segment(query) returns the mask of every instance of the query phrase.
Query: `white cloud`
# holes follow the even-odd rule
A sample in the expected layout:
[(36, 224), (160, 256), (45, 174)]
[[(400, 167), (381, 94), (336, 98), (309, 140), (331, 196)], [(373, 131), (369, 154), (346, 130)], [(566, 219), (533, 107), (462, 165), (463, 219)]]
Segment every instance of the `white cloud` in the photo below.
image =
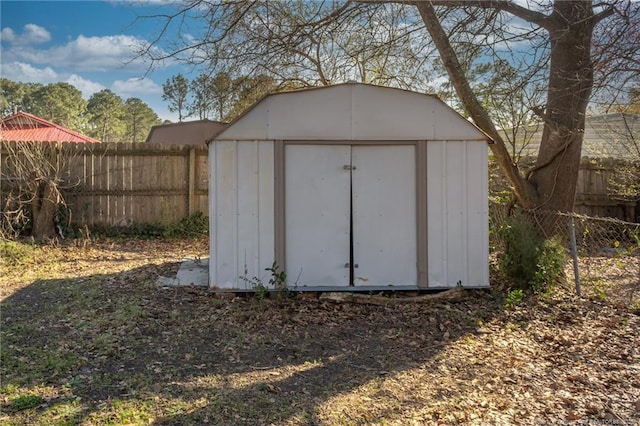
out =
[(0, 76), (15, 81), (40, 83), (47, 84), (59, 81), (59, 76), (51, 67), (38, 68), (26, 63), (15, 61), (13, 62), (5, 63), (3, 62), (0, 66)]
[(3, 42), (7, 42), (17, 46), (24, 46), (34, 44), (38, 44), (47, 42), (51, 40), (51, 34), (46, 29), (35, 24), (27, 24), (23, 27), (23, 31), (21, 34), (17, 34), (12, 28), (7, 27), (3, 28), (0, 34), (0, 37)]
[(24, 31), (20, 37), (16, 39), (20, 44), (34, 44), (43, 43), (47, 42), (51, 40), (51, 36), (49, 32), (44, 28), (34, 24), (26, 24), (24, 27)]
[(116, 80), (112, 85), (111, 89), (115, 92), (123, 95), (128, 98), (132, 95), (141, 95), (158, 94), (162, 93), (162, 88), (157, 84), (151, 80), (146, 78), (130, 78), (125, 81), (121, 80)]
[(83, 78), (76, 74), (71, 74), (66, 80), (66, 82), (74, 86), (82, 92), (83, 98), (87, 99), (93, 94), (102, 90), (106, 88), (106, 87), (99, 83), (88, 80)]
[(5, 29), (4, 27), (0, 33), (0, 41), (5, 42), (12, 42), (15, 38), (16, 37), (14, 32), (11, 28), (7, 27)]
[(56, 46), (46, 49), (24, 48), (11, 48), (2, 53), (7, 59), (38, 64), (47, 64), (57, 67), (64, 67), (79, 71), (105, 71), (124, 68), (125, 64), (129, 70), (136, 69), (146, 69), (147, 65), (141, 58), (137, 57), (137, 52), (147, 43), (143, 40), (130, 35), (96, 36), (87, 37), (80, 34), (78, 38), (60, 46)]

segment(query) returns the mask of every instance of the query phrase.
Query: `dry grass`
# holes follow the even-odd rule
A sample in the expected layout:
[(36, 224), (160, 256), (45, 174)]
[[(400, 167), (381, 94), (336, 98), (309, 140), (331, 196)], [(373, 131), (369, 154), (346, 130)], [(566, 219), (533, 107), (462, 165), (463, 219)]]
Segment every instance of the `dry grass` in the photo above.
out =
[(250, 298), (220, 299), (205, 291), (191, 288), (165, 290), (155, 286), (156, 276), (173, 274), (184, 256), (207, 255), (206, 241), (107, 241), (60, 247), (18, 246), (3, 260), (0, 287), (2, 302), (1, 424), (246, 424), (250, 425), (531, 424), (536, 422), (593, 421), (640, 423), (640, 317), (631, 309), (596, 298), (580, 299), (563, 289), (542, 297), (528, 296), (522, 304), (506, 309), (501, 292), (473, 291), (459, 301), (383, 306), (339, 304), (313, 299), (258, 300)]

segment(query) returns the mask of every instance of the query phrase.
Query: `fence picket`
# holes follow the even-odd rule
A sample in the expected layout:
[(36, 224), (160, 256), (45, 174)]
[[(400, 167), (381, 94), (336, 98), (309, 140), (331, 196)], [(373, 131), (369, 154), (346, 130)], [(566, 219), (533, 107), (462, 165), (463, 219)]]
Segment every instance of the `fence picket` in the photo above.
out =
[[(206, 146), (164, 145), (140, 143), (104, 143), (100, 144), (63, 144), (65, 152), (70, 154), (67, 182), (71, 188), (66, 192), (67, 200), (72, 210), (72, 220), (75, 225), (88, 225), (121, 226), (136, 223), (161, 223), (174, 222), (196, 212), (208, 213), (208, 158)], [(607, 192), (607, 182), (619, 163), (611, 160), (582, 159), (575, 205), (575, 212), (592, 216), (613, 217), (628, 221), (636, 220), (635, 208), (637, 201), (611, 198)], [(16, 142), (1, 142), (2, 180), (0, 187), (0, 202), (4, 204), (12, 185), (10, 145), (16, 146)], [(494, 172), (490, 181), (493, 187), (503, 187), (499, 174)]]

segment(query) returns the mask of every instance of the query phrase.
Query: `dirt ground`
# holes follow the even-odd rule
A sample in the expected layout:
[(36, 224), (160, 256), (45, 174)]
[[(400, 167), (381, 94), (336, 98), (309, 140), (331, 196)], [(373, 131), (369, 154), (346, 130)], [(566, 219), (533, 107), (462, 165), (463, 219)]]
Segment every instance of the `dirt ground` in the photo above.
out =
[(505, 293), (496, 290), (468, 291), (455, 300), (380, 306), (333, 302), (308, 297), (256, 299), (251, 297), (224, 299), (200, 288), (164, 289), (155, 285), (156, 277), (174, 275), (182, 258), (207, 255), (206, 241), (129, 241), (103, 240), (32, 249), (3, 261), (0, 282), (2, 318), (0, 424), (332, 425), (565, 424), (640, 424), (640, 312), (632, 307), (609, 303), (604, 298), (579, 298), (563, 287), (546, 296), (527, 296), (520, 304), (505, 304)]

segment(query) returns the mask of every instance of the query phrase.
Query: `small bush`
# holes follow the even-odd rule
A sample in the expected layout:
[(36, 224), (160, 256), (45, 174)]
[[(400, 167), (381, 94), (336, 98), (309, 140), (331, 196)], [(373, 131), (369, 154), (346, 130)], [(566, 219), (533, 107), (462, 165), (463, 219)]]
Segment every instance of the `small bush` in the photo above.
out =
[(190, 237), (194, 237), (208, 234), (208, 230), (209, 224), (208, 217), (201, 212), (197, 212), (192, 215), (183, 219), (178, 223), (167, 226), (164, 232), (164, 236), (170, 238)]
[(93, 235), (109, 237), (117, 237), (147, 239), (160, 238), (192, 238), (205, 235), (208, 235), (208, 228), (209, 224), (208, 219), (201, 211), (196, 213), (176, 223), (168, 224), (134, 224), (124, 227), (95, 227), (91, 230)]
[(512, 279), (517, 287), (523, 289), (532, 289), (537, 292), (545, 291), (549, 286), (553, 285), (562, 274), (566, 260), (566, 254), (559, 238), (544, 239), (536, 227), (528, 222), (511, 220), (498, 232), (505, 243), (505, 250), (499, 260), (500, 269), (508, 278)]

